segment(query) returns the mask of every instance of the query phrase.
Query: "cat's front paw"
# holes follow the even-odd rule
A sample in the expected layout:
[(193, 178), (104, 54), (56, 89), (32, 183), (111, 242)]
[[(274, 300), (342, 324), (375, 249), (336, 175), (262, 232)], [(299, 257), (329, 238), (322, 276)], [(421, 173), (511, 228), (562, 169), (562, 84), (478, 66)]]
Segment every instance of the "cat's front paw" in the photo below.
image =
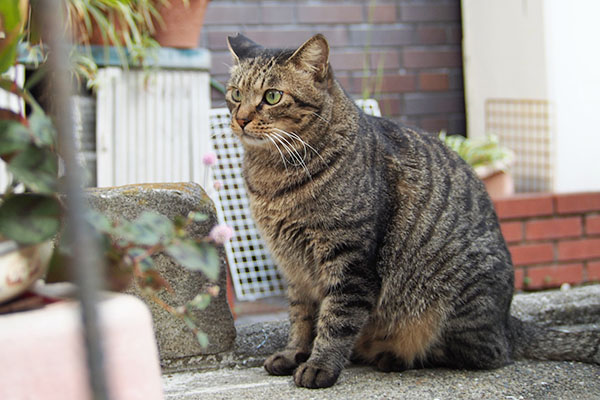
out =
[(341, 370), (335, 370), (324, 367), (313, 365), (309, 362), (302, 364), (295, 370), (294, 377), (295, 384), (298, 386), (314, 389), (315, 388), (326, 388), (332, 386), (337, 380), (340, 374)]
[(292, 375), (295, 369), (303, 362), (309, 358), (310, 354), (295, 350), (284, 350), (276, 353), (267, 358), (264, 363), (264, 367), (269, 374), (278, 376), (287, 375)]

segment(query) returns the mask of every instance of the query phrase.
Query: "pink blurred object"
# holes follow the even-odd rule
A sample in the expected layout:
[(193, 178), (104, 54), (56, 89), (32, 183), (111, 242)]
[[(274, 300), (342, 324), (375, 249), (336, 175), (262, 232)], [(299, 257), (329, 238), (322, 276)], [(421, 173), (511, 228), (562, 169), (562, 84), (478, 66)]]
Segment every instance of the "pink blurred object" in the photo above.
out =
[[(0, 315), (0, 399), (86, 400), (92, 398), (87, 376), (78, 305), (75, 301), (62, 301), (37, 310)], [(159, 359), (149, 311), (142, 301), (132, 296), (119, 294), (107, 294), (99, 304), (100, 325), (103, 333), (105, 368), (111, 398), (117, 400), (163, 400), (163, 395)]]

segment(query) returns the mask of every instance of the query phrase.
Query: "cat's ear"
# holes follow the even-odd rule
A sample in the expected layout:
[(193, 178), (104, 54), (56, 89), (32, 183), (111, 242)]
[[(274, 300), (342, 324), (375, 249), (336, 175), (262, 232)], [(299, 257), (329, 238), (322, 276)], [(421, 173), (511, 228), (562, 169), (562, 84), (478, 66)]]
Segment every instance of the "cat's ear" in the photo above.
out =
[(228, 36), (227, 41), (229, 49), (236, 61), (237, 62), (244, 58), (254, 57), (257, 51), (263, 48), (262, 46), (256, 43), (242, 34), (239, 33), (235, 36)]
[(321, 34), (317, 34), (308, 40), (293, 53), (289, 58), (287, 62), (291, 62), (298, 68), (306, 70), (316, 75), (319, 80), (323, 79), (327, 76), (329, 57), (329, 46), (325, 37)]

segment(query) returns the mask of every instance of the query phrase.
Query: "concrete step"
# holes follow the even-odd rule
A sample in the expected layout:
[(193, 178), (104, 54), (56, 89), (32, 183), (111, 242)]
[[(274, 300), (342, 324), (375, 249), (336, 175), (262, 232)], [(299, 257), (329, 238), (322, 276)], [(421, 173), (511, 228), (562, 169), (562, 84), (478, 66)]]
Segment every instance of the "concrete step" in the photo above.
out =
[(220, 400), (274, 400), (283, 399), (287, 400), (330, 399), (334, 400), (401, 399), (407, 400), (444, 399), (554, 399), (585, 400), (600, 399), (600, 366), (574, 362), (544, 362), (522, 361), (493, 371), (473, 371), (438, 369), (411, 370), (400, 373), (381, 373), (369, 367), (349, 367), (343, 371), (337, 383), (331, 388), (314, 390), (295, 387), (290, 376), (282, 377), (269, 376), (262, 367), (224, 369), (202, 372), (188, 372), (163, 375), (165, 400), (198, 400), (203, 399)]

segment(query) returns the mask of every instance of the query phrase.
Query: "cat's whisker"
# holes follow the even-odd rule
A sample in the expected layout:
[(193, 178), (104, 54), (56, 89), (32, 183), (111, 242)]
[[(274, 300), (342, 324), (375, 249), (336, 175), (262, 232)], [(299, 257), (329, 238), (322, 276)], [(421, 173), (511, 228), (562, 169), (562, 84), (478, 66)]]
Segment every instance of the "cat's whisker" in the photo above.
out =
[(304, 154), (303, 159), (305, 159), (307, 155), (307, 145), (300, 137), (296, 135), (292, 135), (288, 132), (277, 128), (273, 128), (279, 133), (279, 136), (283, 135), (293, 141), (296, 140), (300, 142), (300, 143), (303, 147)]
[(273, 138), (272, 138), (268, 135), (264, 136), (271, 142), (279, 153), (281, 157), (285, 169), (287, 172), (287, 163), (284, 155), (283, 154), (283, 153)]
[[(296, 166), (301, 166), (305, 171), (309, 178), (312, 179), (311, 175), (306, 165), (302, 159), (297, 151), (291, 146), (287, 140), (276, 133), (272, 131), (271, 135), (273, 135), (272, 137), (280, 143), (296, 163), (292, 164)], [(287, 142), (288, 144), (284, 143)]]
[(290, 136), (299, 141), (305, 146), (307, 147), (315, 153), (323, 163), (325, 165), (327, 165), (327, 163), (317, 150), (315, 148), (305, 141), (297, 134), (293, 132), (289, 132), (282, 130), (278, 128), (273, 128), (277, 131)]
[(325, 123), (329, 124), (330, 122), (330, 121), (322, 116), (316, 112), (313, 111), (312, 114), (316, 116), (325, 122)]
[(270, 134), (281, 144), (285, 148), (287, 152), (292, 158), (294, 162), (293, 165), (297, 166), (302, 165), (303, 161), (301, 157), (297, 151), (291, 144), (291, 143), (279, 134), (274, 132)]
[(281, 138), (283, 134), (287, 139), (288, 137), (292, 142), (291, 144), (286, 138), (286, 142), (293, 147), (292, 143), (295, 139), (296, 140), (300, 142), (300, 143), (303, 147), (303, 151), (304, 153), (302, 157), (303, 160), (306, 160), (307, 152), (307, 148), (306, 144), (303, 140), (298, 137), (293, 137), (290, 133), (283, 130), (278, 129), (277, 131), (278, 133)]

